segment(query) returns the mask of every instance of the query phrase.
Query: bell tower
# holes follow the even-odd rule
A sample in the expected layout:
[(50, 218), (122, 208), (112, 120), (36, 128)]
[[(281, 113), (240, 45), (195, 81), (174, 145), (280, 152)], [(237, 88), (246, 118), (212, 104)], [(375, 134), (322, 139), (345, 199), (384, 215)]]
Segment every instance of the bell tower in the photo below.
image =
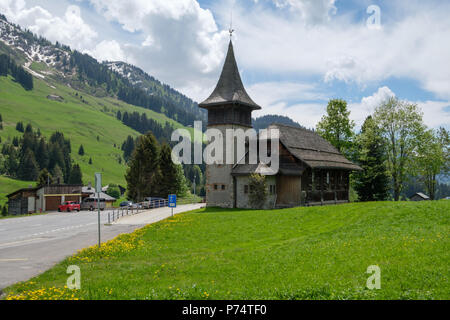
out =
[[(233, 46), (231, 39), (224, 65), (218, 82), (212, 94), (203, 102), (199, 104), (199, 107), (208, 110), (208, 122), (207, 127), (217, 129), (221, 131), (225, 142), (226, 132), (227, 129), (241, 129), (246, 130), (252, 127), (252, 111), (262, 109), (249, 96), (243, 85), (235, 58)], [(206, 200), (207, 206), (213, 206), (229, 208), (233, 208), (235, 204), (236, 193), (235, 188), (235, 182), (232, 173), (233, 165), (225, 163), (225, 158), (223, 164), (212, 164), (206, 166)]]

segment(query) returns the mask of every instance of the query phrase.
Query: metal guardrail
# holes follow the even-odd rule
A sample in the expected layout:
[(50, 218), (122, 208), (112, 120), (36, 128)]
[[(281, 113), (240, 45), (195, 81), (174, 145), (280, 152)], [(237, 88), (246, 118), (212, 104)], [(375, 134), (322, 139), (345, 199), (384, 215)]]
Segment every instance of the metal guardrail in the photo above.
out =
[[(122, 217), (137, 214), (144, 211), (151, 209), (155, 209), (159, 208), (168, 207), (169, 202), (167, 198), (163, 200), (157, 200), (147, 201), (136, 203), (131, 206), (123, 207), (119, 207), (105, 208), (106, 211), (108, 211), (108, 224), (117, 220)], [(176, 203), (178, 205), (191, 204), (196, 203), (196, 202), (192, 200), (188, 199), (182, 199)], [(198, 204), (202, 202), (197, 202)]]

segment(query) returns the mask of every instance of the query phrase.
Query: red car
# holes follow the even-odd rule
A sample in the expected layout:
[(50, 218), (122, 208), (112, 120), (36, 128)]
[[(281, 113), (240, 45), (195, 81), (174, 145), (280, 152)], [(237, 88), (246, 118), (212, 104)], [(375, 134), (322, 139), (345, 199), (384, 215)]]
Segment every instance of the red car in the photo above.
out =
[(66, 202), (65, 202), (58, 207), (58, 210), (59, 212), (66, 211), (68, 212), (75, 211), (79, 212), (80, 210), (80, 204), (77, 203), (73, 201), (68, 201)]

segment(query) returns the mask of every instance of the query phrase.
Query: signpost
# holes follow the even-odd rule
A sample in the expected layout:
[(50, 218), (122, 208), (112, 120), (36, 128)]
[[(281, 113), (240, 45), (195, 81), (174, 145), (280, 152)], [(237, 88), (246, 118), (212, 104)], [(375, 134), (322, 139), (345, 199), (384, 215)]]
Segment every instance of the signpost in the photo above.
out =
[(174, 194), (168, 196), (169, 203), (168, 207), (172, 209), (172, 218), (174, 215), (173, 208), (176, 208), (177, 196)]
[(98, 216), (98, 245), (100, 249), (101, 243), (100, 222), (100, 192), (102, 192), (102, 178), (101, 173), (95, 173), (95, 191), (97, 192), (97, 196)]

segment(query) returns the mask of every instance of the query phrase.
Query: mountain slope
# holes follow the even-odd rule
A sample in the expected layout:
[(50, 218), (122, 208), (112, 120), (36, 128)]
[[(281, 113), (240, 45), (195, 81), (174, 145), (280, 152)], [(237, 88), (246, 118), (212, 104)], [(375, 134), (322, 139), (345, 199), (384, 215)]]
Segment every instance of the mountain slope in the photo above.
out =
[[(78, 52), (58, 43), (53, 44), (42, 37), (38, 37), (14, 24), (7, 21), (5, 17), (0, 14), (0, 53), (5, 53), (12, 56), (17, 64), (23, 65), (25, 69), (38, 78), (55, 80), (60, 83), (97, 97), (111, 97), (161, 113), (185, 125), (191, 125), (195, 119), (205, 119), (205, 111), (198, 108), (197, 104), (187, 97), (145, 73), (141, 69), (121, 62), (109, 63), (100, 63), (89, 55)], [(36, 62), (40, 65), (36, 71)]]
[[(124, 162), (118, 163), (122, 157), (121, 145), (128, 135), (135, 137), (141, 134), (122, 124), (115, 116), (118, 110), (143, 113), (163, 124), (168, 122), (175, 128), (181, 128), (180, 124), (158, 113), (127, 104), (111, 98), (97, 98), (59, 84), (53, 81), (47, 82), (39, 78), (34, 78), (34, 90), (26, 91), (9, 77), (0, 77), (0, 113), (3, 119), (3, 130), (0, 130), (0, 135), (3, 143), (10, 141), (16, 136), (20, 138), (23, 134), (15, 130), (16, 123), (21, 121), (25, 124), (30, 123), (34, 129), (40, 129), (43, 135), (49, 137), (54, 131), (61, 131), (72, 142), (72, 159), (81, 166), (84, 182), (93, 181), (94, 172), (103, 172), (105, 184), (116, 183), (125, 184), (124, 176), (126, 168)], [(81, 143), (87, 153), (82, 157), (76, 153)], [(62, 102), (54, 101), (46, 98), (51, 95), (62, 97)], [(88, 164), (89, 158), (93, 159), (93, 165)]]
[[(81, 166), (84, 184), (92, 180), (95, 172), (102, 172), (104, 184), (114, 183), (126, 185), (124, 176), (126, 168), (122, 156), (121, 145), (128, 136), (136, 137), (141, 134), (125, 125), (115, 117), (118, 111), (131, 113), (136, 112), (154, 120), (162, 126), (168, 125), (175, 129), (185, 126), (167, 116), (170, 105), (175, 109), (169, 114), (177, 119), (177, 110), (185, 107), (192, 111), (197, 106), (194, 102), (135, 67), (131, 71), (144, 78), (143, 85), (133, 85), (134, 77), (121, 75), (105, 64), (100, 64), (96, 60), (57, 43), (53, 44), (26, 31), (21, 30), (20, 27), (8, 22), (0, 14), (0, 54), (6, 54), (17, 64), (22, 66), (34, 77), (34, 90), (26, 91), (10, 77), (0, 77), (0, 113), (3, 119), (3, 128), (0, 132), (1, 144), (10, 143), (14, 137), (22, 138), (22, 133), (15, 130), (16, 122), (30, 123), (35, 130), (39, 129), (46, 138), (56, 131), (61, 131), (72, 143), (72, 160)], [(117, 99), (117, 88), (147, 92), (149, 97), (159, 95), (167, 104), (161, 109), (164, 113), (132, 105)], [(13, 191), (8, 189), (20, 186), (26, 186), (30, 183), (0, 177), (7, 182), (1, 191), (3, 195)], [(80, 145), (84, 146), (85, 156), (79, 156), (77, 152)], [(93, 164), (88, 164), (91, 157)]]

